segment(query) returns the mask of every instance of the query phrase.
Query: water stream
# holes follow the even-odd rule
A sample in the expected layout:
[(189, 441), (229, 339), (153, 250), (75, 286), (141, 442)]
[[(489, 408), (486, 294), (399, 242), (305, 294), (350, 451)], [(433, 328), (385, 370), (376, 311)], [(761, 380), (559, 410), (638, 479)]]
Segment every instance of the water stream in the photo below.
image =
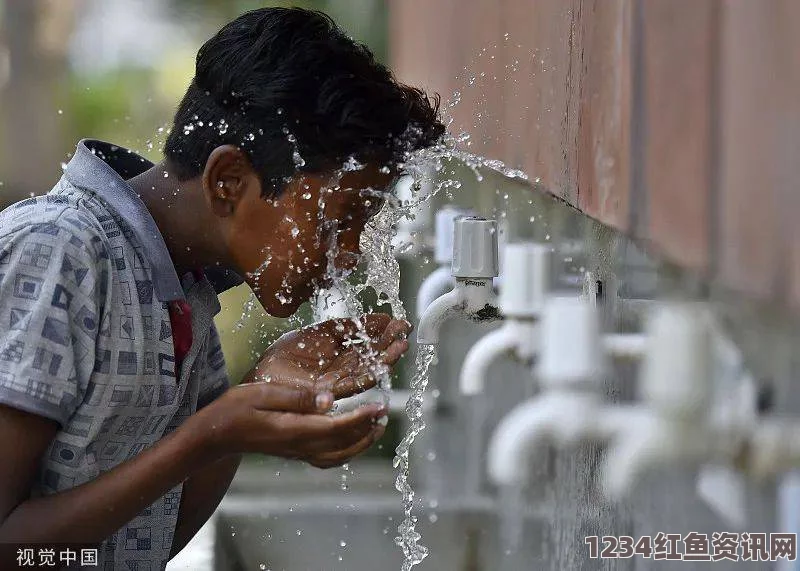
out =
[(421, 536), (415, 529), (417, 517), (412, 514), (415, 494), (409, 482), (409, 460), (410, 448), (417, 436), (425, 427), (422, 410), (424, 395), (429, 379), (428, 371), (436, 358), (436, 347), (432, 345), (420, 345), (417, 354), (415, 372), (411, 382), (411, 395), (406, 405), (406, 413), (410, 421), (410, 426), (406, 435), (396, 449), (396, 456), (393, 463), (398, 472), (395, 484), (396, 489), (402, 494), (402, 501), (404, 512), (404, 519), (398, 528), (399, 535), (395, 538), (395, 542), (404, 551), (404, 561), (401, 571), (409, 571), (413, 566), (422, 562), (428, 554), (428, 548), (419, 543)]
[[(412, 153), (401, 170), (415, 178), (415, 190), (420, 188), (423, 179), (430, 190), (423, 196), (416, 190), (408, 202), (400, 203), (385, 191), (366, 190), (385, 200), (383, 207), (367, 224), (360, 240), (360, 246), (366, 277), (363, 283), (351, 284), (347, 276), (335, 268), (334, 261), (339, 250), (335, 241), (336, 231), (329, 233), (334, 237), (327, 250), (328, 265), (327, 273), (344, 299), (347, 314), (357, 326), (352, 342), (364, 348), (360, 356), (368, 365), (386, 401), (391, 388), (391, 381), (388, 368), (381, 362), (377, 353), (369, 349), (369, 336), (358, 318), (364, 311), (358, 295), (368, 288), (373, 288), (379, 300), (390, 304), (394, 318), (406, 319), (406, 311), (399, 297), (400, 270), (392, 244), (398, 222), (404, 217), (413, 219), (416, 210), (442, 192), (449, 197), (453, 191), (461, 188), (462, 182), (446, 168), (455, 162), (469, 167), (478, 182), (483, 180), (482, 171), (491, 170), (511, 179), (529, 180), (524, 172), (506, 167), (502, 162), (481, 157), (461, 149), (468, 144), (468, 134), (457, 137), (447, 135), (438, 145)], [(419, 346), (417, 354), (415, 372), (411, 381), (411, 395), (406, 405), (406, 413), (409, 420), (408, 431), (396, 450), (394, 465), (398, 472), (395, 487), (401, 493), (404, 517), (394, 542), (402, 549), (404, 556), (402, 571), (407, 571), (424, 560), (429, 550), (420, 543), (421, 537), (416, 530), (417, 519), (413, 512), (415, 494), (409, 481), (409, 455), (412, 444), (425, 426), (422, 409), (425, 391), (429, 380), (429, 369), (436, 359), (435, 346)], [(351, 159), (333, 177), (328, 187), (332, 191), (336, 191), (342, 175), (346, 172), (365, 168)], [(257, 299), (254, 293), (246, 302), (241, 318), (235, 327), (240, 328), (255, 307)], [(338, 222), (325, 219), (324, 204), (321, 196), (319, 214), (321, 228)], [(252, 277), (266, 270), (270, 262), (268, 256)], [(473, 446), (480, 435), (474, 434), (469, 438)], [(473, 473), (471, 479), (474, 483), (480, 478)], [(476, 463), (471, 470), (475, 472), (481, 469)]]

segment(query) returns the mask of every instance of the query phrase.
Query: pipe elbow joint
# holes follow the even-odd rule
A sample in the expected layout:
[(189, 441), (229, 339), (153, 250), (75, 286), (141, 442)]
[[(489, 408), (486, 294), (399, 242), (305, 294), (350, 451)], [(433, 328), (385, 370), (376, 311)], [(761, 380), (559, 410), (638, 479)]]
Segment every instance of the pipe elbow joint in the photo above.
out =
[(468, 352), (460, 371), (459, 384), (462, 394), (469, 396), (483, 394), (485, 386), (485, 379), (489, 368), (494, 360), (504, 354), (514, 350), (518, 343), (518, 339), (513, 328), (507, 324), (481, 338)]
[(435, 300), (444, 294), (455, 285), (455, 279), (452, 275), (449, 267), (441, 266), (428, 275), (422, 282), (418, 291), (416, 309), (418, 319), (421, 319), (427, 309), (431, 304)]
[(423, 345), (436, 345), (439, 341), (439, 331), (443, 323), (465, 307), (466, 301), (460, 289), (454, 289), (433, 301), (428, 307), (423, 314), (418, 325), (417, 332), (417, 343)]

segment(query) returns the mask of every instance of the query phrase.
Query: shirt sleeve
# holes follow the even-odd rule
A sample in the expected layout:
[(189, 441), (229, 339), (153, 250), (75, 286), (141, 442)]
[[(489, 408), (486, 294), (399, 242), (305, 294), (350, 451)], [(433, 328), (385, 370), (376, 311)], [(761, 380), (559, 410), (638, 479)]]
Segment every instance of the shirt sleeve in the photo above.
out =
[(0, 403), (55, 420), (63, 426), (83, 400), (90, 376), (94, 368), (96, 335), (107, 288), (108, 274), (108, 256), (98, 240), (79, 236), (55, 222), (36, 224), (0, 237)]
[(212, 323), (208, 340), (208, 351), (206, 355), (206, 374), (201, 383), (198, 397), (197, 410), (199, 410), (210, 403), (221, 395), (230, 387), (230, 383), (225, 360), (218, 332), (214, 324)]

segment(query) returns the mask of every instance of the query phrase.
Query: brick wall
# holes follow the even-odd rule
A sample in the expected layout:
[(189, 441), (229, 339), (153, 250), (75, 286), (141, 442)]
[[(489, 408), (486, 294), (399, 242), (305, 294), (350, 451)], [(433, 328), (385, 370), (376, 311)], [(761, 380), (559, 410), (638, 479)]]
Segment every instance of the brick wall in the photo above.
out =
[(597, 219), (645, 241), (666, 258), (753, 298), (776, 300), (800, 309), (800, 230), (795, 219), (800, 202), (800, 2), (793, 0), (462, 0), (390, 0), (391, 58), (399, 79), (440, 92), (446, 100), (458, 90), (462, 101), (453, 109), (454, 129), (471, 133), (472, 150), (524, 169), (548, 189)]

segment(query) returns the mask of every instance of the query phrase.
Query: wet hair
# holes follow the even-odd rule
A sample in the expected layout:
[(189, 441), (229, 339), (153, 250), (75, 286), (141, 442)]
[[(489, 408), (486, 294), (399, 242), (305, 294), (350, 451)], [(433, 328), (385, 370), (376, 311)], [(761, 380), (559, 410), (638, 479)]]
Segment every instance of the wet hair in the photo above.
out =
[(165, 145), (165, 155), (178, 178), (185, 180), (201, 175), (212, 149), (228, 143), (243, 149), (260, 177), (265, 198), (279, 195), (286, 182), (298, 171), (317, 173), (332, 171), (354, 158), (358, 163), (396, 168), (410, 152), (433, 145), (441, 139), (445, 129), (439, 117), (439, 96), (428, 97), (423, 91), (399, 83), (366, 46), (351, 39), (324, 13), (295, 8), (262, 8), (245, 13), (229, 23), (202, 46), (197, 55), (195, 75), (178, 108)]

